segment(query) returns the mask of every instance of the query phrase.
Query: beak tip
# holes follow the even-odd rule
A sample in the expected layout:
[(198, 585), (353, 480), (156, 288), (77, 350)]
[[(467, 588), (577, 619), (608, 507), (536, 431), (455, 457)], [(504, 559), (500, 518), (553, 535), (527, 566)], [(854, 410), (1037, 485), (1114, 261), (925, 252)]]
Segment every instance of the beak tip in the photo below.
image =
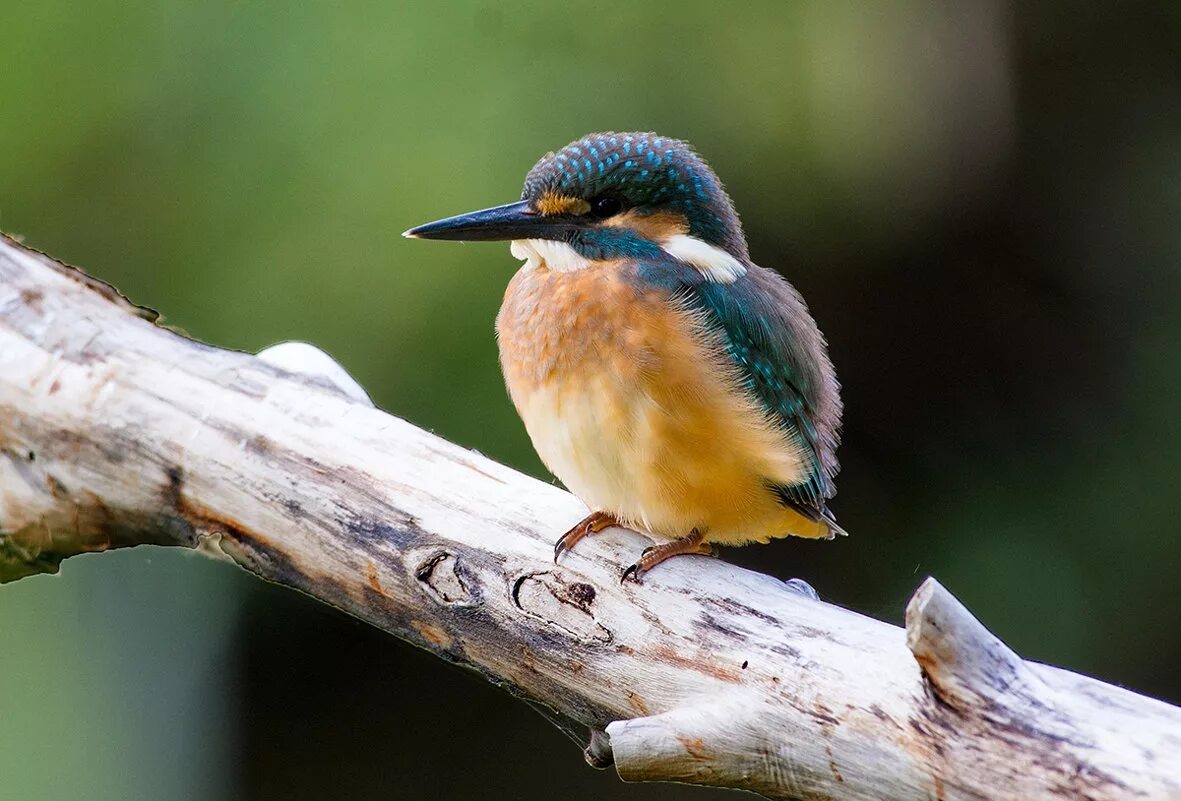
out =
[(525, 201), (512, 203), (446, 218), (413, 227), (402, 233), (403, 237), (411, 239), (462, 241), (505, 241), (520, 238), (534, 230), (544, 220), (533, 215)]

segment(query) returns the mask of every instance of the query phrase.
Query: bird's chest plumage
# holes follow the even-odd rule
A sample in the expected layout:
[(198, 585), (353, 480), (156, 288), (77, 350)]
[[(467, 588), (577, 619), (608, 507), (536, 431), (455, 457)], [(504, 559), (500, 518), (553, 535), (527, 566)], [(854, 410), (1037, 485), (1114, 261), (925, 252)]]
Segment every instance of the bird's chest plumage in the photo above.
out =
[[(602, 264), (566, 273), (526, 264), (510, 282), (497, 322), (501, 361), (509, 392), (543, 461), (584, 503), (660, 534), (677, 537), (708, 523), (736, 526), (758, 507), (766, 506), (764, 478), (796, 477), (801, 471), (799, 454), (748, 397), (716, 342), (695, 317), (659, 292), (631, 279), (626, 264)], [(751, 539), (769, 536), (761, 531), (750, 534)]]
[(515, 402), (519, 392), (526, 395), (553, 384), (570, 393), (578, 393), (597, 381), (599, 373), (623, 371), (631, 375), (651, 368), (655, 319), (661, 312), (661, 301), (652, 293), (646, 293), (630, 284), (617, 269), (606, 267), (562, 273), (526, 265), (511, 280), (497, 322), (502, 368)]
[(544, 463), (588, 504), (614, 503), (634, 480), (629, 462), (635, 450), (637, 416), (644, 401), (643, 382), (658, 365), (650, 324), (659, 304), (626, 282), (618, 271), (608, 267), (564, 273), (526, 265), (511, 281), (497, 323), (501, 362), (509, 392)]

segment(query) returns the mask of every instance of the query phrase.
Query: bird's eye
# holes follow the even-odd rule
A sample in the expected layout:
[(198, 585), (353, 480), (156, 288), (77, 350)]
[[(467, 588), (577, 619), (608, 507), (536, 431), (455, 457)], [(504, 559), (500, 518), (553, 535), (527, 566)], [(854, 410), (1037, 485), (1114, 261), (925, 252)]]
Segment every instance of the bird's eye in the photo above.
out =
[(591, 205), (591, 211), (594, 216), (601, 219), (610, 217), (622, 211), (623, 204), (617, 197), (605, 196), (594, 200)]

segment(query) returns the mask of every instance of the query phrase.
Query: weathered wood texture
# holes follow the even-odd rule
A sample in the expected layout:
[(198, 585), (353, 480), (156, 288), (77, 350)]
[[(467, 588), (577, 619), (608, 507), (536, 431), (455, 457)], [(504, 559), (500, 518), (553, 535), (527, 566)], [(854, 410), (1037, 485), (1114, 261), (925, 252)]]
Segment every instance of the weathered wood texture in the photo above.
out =
[(890, 799), (1181, 798), (1181, 710), (1053, 667), (1024, 662), (989, 633), (939, 585), (928, 579), (911, 603), (905, 630), (796, 594), (778, 580), (705, 557), (679, 557), (646, 576), (643, 586), (619, 584), (619, 567), (632, 561), (647, 541), (618, 528), (585, 541), (557, 567), (550, 556), (553, 538), (585, 512), (572, 497), (387, 415), (320, 378), (295, 374), (253, 356), (209, 347), (163, 329), (103, 285), (6, 240), (0, 244), (0, 579), (53, 570), (70, 555), (144, 543), (196, 547), (227, 557), (267, 580), (294, 587), (457, 663), (566, 718), (598, 730), (587, 758), (613, 763), (626, 780), (671, 780), (750, 789), (774, 798)]

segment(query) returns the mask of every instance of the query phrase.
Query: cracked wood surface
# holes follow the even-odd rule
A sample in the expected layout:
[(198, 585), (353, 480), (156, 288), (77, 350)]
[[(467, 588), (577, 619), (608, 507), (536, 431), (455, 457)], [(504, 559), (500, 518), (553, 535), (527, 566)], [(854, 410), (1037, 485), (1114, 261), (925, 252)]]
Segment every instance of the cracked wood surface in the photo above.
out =
[(555, 567), (552, 540), (586, 512), (572, 497), (376, 410), (320, 377), (296, 374), (258, 358), (203, 345), (166, 330), (103, 284), (7, 240), (0, 240), (0, 581), (53, 570), (70, 555), (146, 543), (201, 548), (271, 581), (294, 587), (474, 671), (558, 717), (568, 731), (576, 723), (594, 731), (586, 758), (614, 766), (626, 780), (672, 780), (746, 789), (779, 799), (1181, 799), (1181, 710), (1067, 671), (1023, 661), (977, 622), (947, 591), (929, 579), (910, 602), (905, 630), (803, 596), (773, 578), (704, 557), (679, 557), (645, 577), (644, 585), (620, 585), (619, 572), (648, 542), (635, 533), (613, 528), (584, 542)]

